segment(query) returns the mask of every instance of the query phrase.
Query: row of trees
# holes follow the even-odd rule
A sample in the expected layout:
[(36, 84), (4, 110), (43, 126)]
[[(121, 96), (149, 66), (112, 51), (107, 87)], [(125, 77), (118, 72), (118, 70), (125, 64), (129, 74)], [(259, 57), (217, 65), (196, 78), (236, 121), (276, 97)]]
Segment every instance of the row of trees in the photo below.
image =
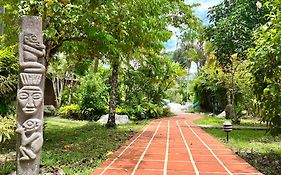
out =
[[(126, 105), (132, 108), (147, 108), (138, 113), (150, 111), (156, 106), (161, 106), (161, 101), (165, 96), (165, 91), (175, 84), (179, 76), (183, 74), (179, 67), (162, 52), (164, 48), (163, 43), (171, 37), (172, 32), (168, 30), (168, 26), (174, 26), (185, 31), (197, 30), (199, 19), (193, 15), (193, 5), (188, 5), (182, 0), (177, 1), (171, 0), (91, 0), (46, 0), (30, 1), (7, 0), (0, 2), (0, 6), (5, 7), (6, 13), (0, 17), (5, 24), (5, 31), (1, 38), (1, 48), (11, 51), (9, 47), (14, 47), (13, 56), (16, 57), (17, 44), (19, 28), (18, 22), (22, 15), (37, 15), (43, 17), (44, 43), (46, 47), (46, 53), (45, 60), (48, 74), (53, 81), (59, 105), (75, 103), (80, 105), (78, 110), (94, 116), (100, 110), (109, 113), (108, 127), (115, 127), (115, 119), (116, 107)], [(78, 78), (81, 86), (77, 87), (74, 83), (65, 82), (66, 77), (72, 80)], [(13, 92), (15, 92), (16, 82), (9, 81), (12, 85)], [(4, 95), (11, 94), (0, 89)], [(104, 109), (107, 104), (110, 108)], [(66, 95), (68, 100), (64, 100)], [(121, 90), (117, 89), (118, 85)], [(64, 94), (62, 90), (66, 90)]]
[(208, 59), (200, 70), (199, 75), (192, 84), (193, 93), (195, 100), (199, 101), (201, 107), (206, 110), (212, 112), (217, 113), (225, 110), (228, 117), (233, 119), (234, 122), (239, 122), (239, 118), (244, 111), (253, 116), (260, 117), (262, 122), (266, 122), (270, 127), (272, 134), (281, 133), (281, 128), (280, 89), (281, 85), (280, 72), (280, 42), (280, 1), (276, 0), (262, 0), (258, 1), (246, 0), (225, 0), (218, 5), (211, 8), (209, 12), (210, 25), (205, 28), (204, 32), (205, 42), (204, 40), (206, 50), (211, 44), (211, 52), (207, 52)]
[[(13, 110), (8, 102), (13, 101), (15, 94), (17, 67), (16, 61), (17, 45), (18, 22), (21, 15), (38, 15), (43, 18), (44, 34), (44, 42), (47, 47), (45, 60), (48, 68), (48, 75), (53, 81), (59, 106), (69, 105), (59, 110), (66, 114), (80, 113), (78, 118), (85, 119), (94, 119), (105, 113), (109, 113), (108, 127), (115, 127), (115, 112), (128, 114), (137, 118), (143, 113), (156, 117), (163, 111), (161, 100), (167, 96), (166, 91), (178, 83), (178, 78), (185, 74), (184, 68), (188, 68), (193, 60), (198, 64), (199, 76), (192, 84), (193, 96), (203, 109), (216, 113), (226, 110), (228, 116), (237, 123), (242, 112), (247, 110), (249, 114), (260, 117), (270, 125), (273, 133), (280, 132), (281, 115), (279, 110), (280, 82), (280, 54), (278, 50), (280, 42), (280, 3), (276, 0), (264, 0), (256, 2), (249, 0), (225, 0), (220, 4), (211, 8), (209, 15), (211, 24), (205, 28), (193, 14), (193, 5), (186, 4), (182, 1), (161, 0), (145, 1), (136, 0), (130, 1), (119, 1), (111, 0), (101, 1), (79, 0), (75, 1), (63, 0), (25, 1), (8, 0), (0, 3), (5, 8), (6, 13), (0, 17), (5, 23), (5, 31), (1, 38), (1, 69), (0, 95), (8, 100), (1, 101), (1, 114), (6, 114)], [(163, 54), (163, 43), (171, 37), (172, 33), (168, 30), (168, 26), (178, 27), (182, 32), (180, 43), (180, 48), (171, 55), (178, 64), (174, 63), (167, 54)], [(186, 100), (188, 96), (184, 91), (180, 90)]]

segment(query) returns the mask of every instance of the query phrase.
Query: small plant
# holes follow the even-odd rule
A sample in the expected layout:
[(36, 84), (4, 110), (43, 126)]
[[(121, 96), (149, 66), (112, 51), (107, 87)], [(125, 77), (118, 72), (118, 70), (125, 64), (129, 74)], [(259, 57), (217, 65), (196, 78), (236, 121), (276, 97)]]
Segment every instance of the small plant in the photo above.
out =
[(71, 104), (71, 105), (64, 106), (59, 109), (58, 113), (61, 117), (66, 118), (76, 119), (76, 118), (78, 119), (79, 117), (80, 109), (79, 105), (75, 104)]
[(1, 122), (0, 129), (0, 143), (5, 141), (11, 139), (11, 136), (14, 135), (14, 131), (16, 126), (16, 122), (15, 117), (1, 117), (0, 115), (0, 124)]
[(170, 108), (166, 107), (164, 107), (163, 110), (163, 116), (166, 117), (171, 117), (175, 115), (173, 112), (171, 112)]
[(118, 106), (116, 109), (116, 114), (123, 115), (127, 115), (128, 114), (128, 110), (125, 108)]

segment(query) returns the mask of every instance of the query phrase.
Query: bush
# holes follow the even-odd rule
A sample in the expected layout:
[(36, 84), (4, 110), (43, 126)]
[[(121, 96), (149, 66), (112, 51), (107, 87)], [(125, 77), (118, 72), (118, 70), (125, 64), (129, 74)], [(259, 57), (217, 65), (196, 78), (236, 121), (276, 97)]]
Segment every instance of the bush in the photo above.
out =
[(10, 47), (6, 48), (0, 49), (0, 114), (4, 115), (13, 114), (15, 113), (15, 104), (13, 103), (16, 99), (16, 92), (18, 76), (18, 61), (15, 55), (14, 47)]
[(145, 115), (149, 117), (150, 118), (158, 118), (163, 116), (163, 106), (162, 106), (155, 104), (151, 103), (147, 103), (146, 105), (145, 103)]
[(109, 88), (106, 83), (107, 78), (104, 77), (104, 74), (106, 74), (106, 70), (102, 70), (103, 72), (94, 73), (90, 70), (87, 75), (81, 79), (81, 83), (79, 87), (76, 89), (74, 101), (79, 105), (80, 109), (81, 117), (85, 120), (98, 120), (102, 115), (107, 114), (108, 110), (109, 98)]
[(13, 134), (14, 136), (14, 131), (16, 126), (16, 122), (15, 117), (1, 117), (0, 115), (0, 124), (1, 122), (0, 129), (0, 143), (3, 142), (4, 142), (9, 139), (10, 139)]
[(127, 108), (125, 107), (126, 108), (118, 106), (117, 106), (116, 110), (116, 114), (123, 115), (128, 115), (128, 113), (129, 113)]
[(160, 105), (154, 104), (150, 102), (143, 101), (142, 103), (134, 105), (127, 105), (126, 108), (127, 113), (126, 114), (130, 116), (130, 119), (135, 120), (140, 120), (145, 119), (141, 117), (144, 113), (146, 119), (147, 118), (159, 118), (163, 116), (167, 116), (169, 113), (166, 109), (164, 114), (164, 109), (163, 105)]
[(64, 118), (75, 119), (80, 119), (80, 109), (79, 105), (75, 104), (70, 104), (72, 105), (67, 105), (60, 108), (58, 112), (59, 115)]
[(225, 88), (223, 80), (223, 73), (221, 69), (215, 64), (211, 65), (206, 65), (206, 66), (202, 68), (201, 73), (193, 82), (191, 85), (191, 93), (193, 97), (193, 100), (195, 103), (199, 102), (199, 105), (201, 109), (205, 111), (214, 113), (218, 113), (224, 110), (227, 103), (226, 96), (227, 89)]
[(121, 75), (121, 79), (123, 84), (119, 85), (119, 91), (124, 91), (119, 93), (122, 98), (118, 97), (118, 106), (123, 106), (121, 107), (126, 108), (131, 119), (143, 119), (141, 114), (145, 114), (146, 118), (158, 118), (164, 115), (162, 100), (168, 97), (166, 91), (176, 86), (179, 78), (186, 75), (186, 71), (182, 69), (178, 64), (174, 63), (171, 59), (166, 56), (161, 56), (152, 54), (148, 54), (146, 59), (142, 60), (141, 57), (138, 63), (140, 65), (136, 67), (131, 65), (127, 65)]
[(163, 116), (166, 117), (171, 117), (175, 115), (175, 114), (171, 112), (170, 108), (166, 107), (164, 107), (163, 110)]

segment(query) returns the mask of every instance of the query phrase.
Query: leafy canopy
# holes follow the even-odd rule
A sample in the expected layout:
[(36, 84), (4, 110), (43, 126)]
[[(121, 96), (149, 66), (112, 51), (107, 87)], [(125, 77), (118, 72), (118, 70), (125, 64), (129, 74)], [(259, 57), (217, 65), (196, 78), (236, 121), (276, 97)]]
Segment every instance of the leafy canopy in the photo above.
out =
[(212, 43), (215, 47), (216, 55), (221, 64), (224, 65), (230, 63), (230, 56), (238, 52), (238, 57), (241, 59), (245, 59), (244, 51), (253, 46), (252, 34), (257, 27), (265, 22), (264, 16), (267, 10), (265, 9), (257, 9), (256, 5), (256, 1), (250, 0), (225, 0), (217, 6), (212, 7), (209, 12), (209, 16), (211, 24), (208, 28), (207, 36)]
[(255, 47), (249, 48), (248, 56), (251, 61), (251, 65), (250, 70), (254, 77), (253, 84), (253, 89), (258, 99), (257, 104), (260, 108), (259, 112), (261, 118), (271, 126), (271, 133), (276, 134), (281, 133), (281, 105), (280, 107), (281, 99), (281, 54), (280, 50), (281, 44), (281, 2), (278, 0), (271, 0), (264, 3), (264, 8), (270, 9), (270, 13), (266, 16), (270, 19), (266, 24), (262, 25), (259, 29), (255, 31), (254, 35), (255, 43)]

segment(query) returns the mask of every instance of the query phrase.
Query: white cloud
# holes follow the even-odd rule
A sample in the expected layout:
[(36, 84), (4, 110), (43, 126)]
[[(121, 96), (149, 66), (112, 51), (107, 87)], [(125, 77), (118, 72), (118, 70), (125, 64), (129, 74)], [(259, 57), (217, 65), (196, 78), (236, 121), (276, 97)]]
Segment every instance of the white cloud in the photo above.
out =
[(177, 48), (177, 44), (178, 38), (173, 35), (165, 44), (166, 51), (169, 52), (175, 51)]
[(192, 4), (196, 4), (194, 3), (201, 4), (201, 7), (204, 9), (208, 9), (208, 8), (218, 4), (223, 1), (221, 0), (185, 0), (185, 3)]
[[(186, 3), (190, 4), (197, 3), (201, 4), (201, 5), (195, 8), (194, 7), (195, 15), (196, 15), (206, 24), (208, 24), (208, 19), (207, 15), (209, 8), (222, 2), (222, 0), (185, 0)], [(170, 40), (168, 40), (165, 44), (166, 51), (173, 51), (177, 49), (177, 44), (179, 40), (180, 39), (176, 36), (180, 35), (180, 33), (179, 29), (177, 29), (171, 26), (169, 26), (168, 29), (173, 32), (173, 35)]]
[(180, 30), (177, 28), (170, 26), (168, 26), (168, 31), (169, 29), (172, 33), (173, 31), (173, 36), (165, 43), (165, 47), (167, 52), (174, 51), (177, 49), (177, 45), (179, 38), (177, 37), (180, 33)]
[(199, 6), (195, 8), (194, 7), (195, 13), (201, 20), (203, 20), (203, 22), (207, 24), (208, 22), (207, 14), (210, 7), (214, 6), (220, 3), (221, 2), (223, 1), (221, 0), (185, 0), (186, 3), (190, 4), (197, 3), (201, 5)]

